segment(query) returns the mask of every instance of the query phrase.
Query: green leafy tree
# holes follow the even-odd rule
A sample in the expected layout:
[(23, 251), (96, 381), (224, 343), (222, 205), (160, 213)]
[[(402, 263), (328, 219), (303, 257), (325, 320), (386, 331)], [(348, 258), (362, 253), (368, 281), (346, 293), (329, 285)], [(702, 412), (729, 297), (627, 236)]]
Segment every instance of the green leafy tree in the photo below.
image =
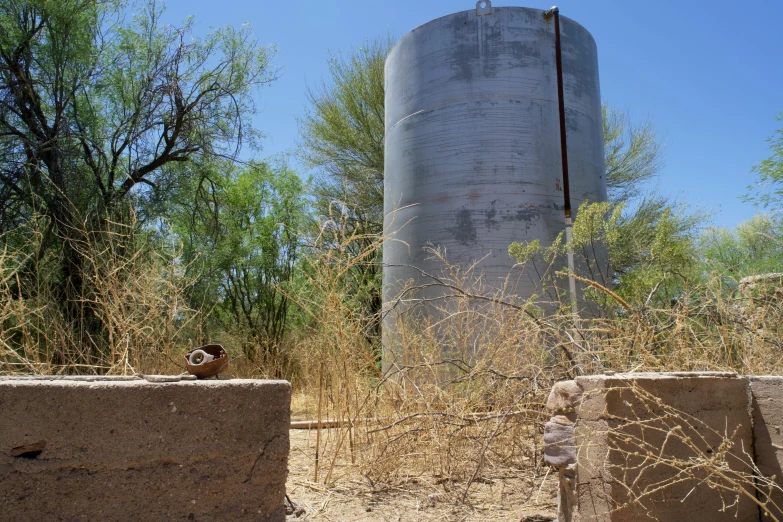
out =
[[(615, 281), (614, 292), (630, 304), (641, 306), (649, 304), (667, 305), (681, 293), (684, 283), (695, 277), (694, 234), (683, 231), (681, 220), (666, 207), (655, 219), (645, 223), (641, 229), (631, 228), (640, 221), (623, 216), (624, 204), (613, 204), (608, 202), (594, 203), (585, 202), (578, 211), (573, 230), (574, 251), (591, 251), (600, 243), (608, 249), (610, 258), (618, 258), (625, 253), (628, 264), (620, 275), (614, 273)], [(601, 293), (593, 295), (611, 306), (617, 305), (604, 300)], [(598, 267), (591, 271), (592, 279), (597, 280), (594, 272), (601, 271)]]
[(193, 307), (214, 307), (213, 317), (221, 331), (233, 333), (242, 340), (244, 353), (252, 361), (272, 366), (280, 362), (280, 346), (288, 328), (295, 268), (301, 254), (301, 235), (307, 212), (304, 184), (294, 172), (285, 167), (273, 168), (263, 162), (234, 168), (225, 161), (208, 166), (216, 171), (210, 174), (211, 183), (204, 190), (202, 204), (182, 210), (175, 220), (175, 229), (184, 242), (184, 259), (192, 276), (198, 278), (190, 297)]
[[(608, 202), (586, 202), (578, 209), (573, 230), (574, 252), (580, 269), (593, 280), (605, 286), (612, 287), (615, 293), (632, 305), (642, 305), (654, 300), (656, 304), (667, 304), (677, 297), (686, 281), (694, 276), (696, 261), (694, 247), (696, 232), (700, 222), (696, 216), (687, 214), (665, 197), (645, 187), (656, 176), (662, 164), (662, 147), (651, 124), (633, 125), (627, 115), (604, 106), (602, 110), (605, 152), (606, 177)], [(530, 249), (513, 243), (508, 252), (523, 264), (533, 259)], [(565, 246), (561, 244), (547, 250), (544, 259), (552, 262), (553, 256), (563, 255)], [(596, 252), (604, 247), (608, 252), (609, 266), (598, 266), (602, 259)], [(596, 293), (592, 296), (610, 306), (617, 305), (604, 299), (605, 294)]]
[[(310, 108), (300, 124), (302, 154), (308, 165), (318, 172), (313, 185), (314, 211), (319, 218), (320, 228), (312, 231), (318, 248), (340, 248), (345, 253), (357, 256), (370, 249), (383, 230), (384, 110), (384, 63), (394, 41), (388, 37), (367, 42), (348, 56), (332, 55), (329, 60), (329, 80), (309, 92)], [(373, 322), (372, 330), (377, 336), (380, 326), (378, 315), (381, 309), (381, 250), (376, 250), (346, 273), (345, 282), (352, 290), (346, 294), (354, 297), (354, 306)]]
[[(747, 201), (752, 201), (764, 207), (773, 206), (778, 213), (783, 205), (783, 127), (774, 132), (768, 140), (772, 155), (755, 166), (753, 170), (758, 176), (758, 182), (749, 188), (749, 193), (743, 198)], [(776, 118), (783, 123), (783, 113)]]
[(707, 229), (700, 239), (699, 245), (706, 272), (719, 274), (728, 282), (734, 284), (743, 277), (781, 271), (783, 267), (783, 223), (769, 214), (762, 214), (742, 223), (734, 230), (717, 228)]
[(301, 122), (301, 151), (310, 166), (319, 172), (313, 188), (315, 196), (315, 209), (322, 216), (333, 216), (335, 212), (348, 214), (354, 226), (376, 234), (382, 231), (383, 219), (384, 123), (384, 69), (385, 59), (393, 43), (391, 38), (367, 42), (347, 57), (338, 54), (329, 57), (330, 79), (318, 88), (309, 92), (311, 108)]
[(597, 227), (605, 227), (604, 237), (608, 247), (612, 273), (612, 281), (618, 294), (629, 300), (647, 299), (653, 289), (660, 290), (660, 300), (667, 302), (674, 298), (685, 281), (690, 278), (696, 262), (693, 248), (697, 231), (702, 220), (696, 214), (690, 214), (666, 197), (647, 188), (647, 184), (657, 175), (663, 163), (663, 148), (651, 124), (633, 125), (626, 114), (613, 110), (605, 105), (602, 110), (605, 151), (606, 176), (609, 204), (605, 209), (607, 217)]
[(603, 104), (602, 109), (602, 123), (604, 140), (606, 179), (609, 201), (615, 204), (626, 203), (641, 197), (644, 191), (644, 184), (655, 178), (663, 163), (663, 149), (652, 125), (648, 122), (641, 125), (633, 125), (627, 115)]
[(241, 143), (253, 143), (254, 135), (246, 119), (254, 110), (252, 90), (271, 79), (269, 51), (258, 45), (249, 28), (220, 28), (201, 38), (192, 35), (192, 20), (178, 28), (160, 22), (161, 9), (153, 2), (144, 5), (129, 22), (120, 3), (95, 0), (8, 0), (0, 3), (0, 206), (3, 231), (13, 230), (35, 215), (43, 215), (48, 224), (38, 257), (46, 252), (59, 258), (60, 270), (55, 284), (67, 317), (75, 324), (94, 325), (87, 330), (101, 329), (85, 303), (89, 289), (85, 279), (83, 247), (86, 235), (104, 230), (107, 220), (122, 221), (130, 205), (165, 200), (171, 187), (179, 183), (183, 170), (170, 167), (197, 158), (235, 156)]

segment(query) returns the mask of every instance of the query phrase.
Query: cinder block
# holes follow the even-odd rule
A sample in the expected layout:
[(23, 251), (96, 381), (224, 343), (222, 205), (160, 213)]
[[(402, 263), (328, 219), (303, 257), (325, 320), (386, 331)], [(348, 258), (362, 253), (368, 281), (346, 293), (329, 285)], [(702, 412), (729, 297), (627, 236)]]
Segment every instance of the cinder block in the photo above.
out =
[(285, 520), (284, 501), (289, 446), (290, 386), (286, 381), (228, 380), (153, 383), (142, 380), (52, 380), (0, 378), (0, 519), (11, 521), (83, 520), (88, 521), (248, 521), (281, 522)]
[[(761, 474), (767, 477), (774, 476), (779, 488), (783, 488), (783, 435), (781, 431), (783, 427), (783, 377), (777, 376), (749, 376), (752, 398), (753, 429), (754, 439), (754, 450), (756, 463)], [(783, 519), (783, 492), (779, 489), (766, 489), (760, 486), (758, 497), (761, 502), (772, 501), (766, 504), (768, 511), (778, 519)], [(772, 520), (767, 517), (761, 520)], [(761, 491), (770, 491), (771, 495), (767, 493)]]
[(575, 432), (578, 454), (576, 489), (578, 508), (574, 521), (640, 522), (656, 520), (660, 522), (757, 522), (759, 518), (758, 506), (745, 494), (756, 496), (749, 486), (740, 491), (734, 487), (743, 480), (733, 482), (724, 478), (745, 474), (752, 484), (752, 432), (748, 408), (749, 392), (747, 378), (725, 373), (677, 373), (645, 374), (641, 373), (577, 377), (576, 382), (583, 390)]

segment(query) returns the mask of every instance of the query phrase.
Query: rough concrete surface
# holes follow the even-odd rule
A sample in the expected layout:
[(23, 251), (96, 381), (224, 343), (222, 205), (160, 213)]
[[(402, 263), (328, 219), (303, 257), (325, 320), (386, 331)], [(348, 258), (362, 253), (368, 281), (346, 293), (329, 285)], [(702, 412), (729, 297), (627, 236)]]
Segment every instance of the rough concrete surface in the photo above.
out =
[[(724, 474), (752, 471), (752, 430), (749, 415), (748, 379), (734, 375), (712, 373), (644, 374), (639, 373), (577, 377), (576, 381), (584, 391), (575, 430), (578, 451), (577, 488), (578, 512), (574, 514), (574, 521), (596, 520), (618, 522), (654, 520), (665, 522), (695, 521), (699, 520), (747, 522), (760, 520), (757, 506), (745, 495), (719, 489), (721, 484), (732, 486), (719, 478), (709, 460), (726, 452)], [(722, 444), (725, 438), (733, 443), (729, 449)]]
[(142, 380), (104, 381), (7, 379), (0, 379), (0, 519), (18, 521), (80, 520), (121, 521), (232, 521), (236, 520), (285, 521), (284, 500), (289, 445), (290, 385), (284, 381), (241, 380), (153, 383)]
[[(783, 489), (783, 435), (780, 430), (783, 426), (783, 377), (773, 376), (751, 376), (749, 379), (752, 396), (752, 407), (755, 462), (761, 474), (768, 477), (775, 476), (777, 485)], [(778, 519), (783, 519), (783, 491), (774, 490), (769, 497), (771, 502), (767, 504), (767, 510)], [(767, 500), (761, 492), (758, 496), (763, 503)]]

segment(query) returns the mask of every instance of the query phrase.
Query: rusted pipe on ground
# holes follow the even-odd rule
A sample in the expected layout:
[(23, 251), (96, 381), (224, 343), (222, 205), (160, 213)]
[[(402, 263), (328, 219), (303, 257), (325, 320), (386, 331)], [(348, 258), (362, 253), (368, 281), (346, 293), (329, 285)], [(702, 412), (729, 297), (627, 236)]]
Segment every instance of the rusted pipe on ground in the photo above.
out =
[[(362, 418), (357, 420), (343, 419), (325, 419), (320, 421), (320, 428), (324, 429), (331, 428), (339, 428), (352, 427), (356, 424), (386, 421), (388, 423), (389, 418)], [(480, 412), (471, 413), (462, 416), (462, 421), (477, 422), (483, 420), (488, 420), (500, 417), (515, 417), (532, 413), (528, 411), (513, 411), (506, 413)], [(290, 429), (319, 429), (319, 422), (317, 419), (306, 420), (290, 421)]]
[[(332, 419), (320, 420), (320, 428), (335, 428), (352, 426), (353, 422), (349, 420)], [(301, 421), (291, 421), (290, 425), (290, 429), (319, 429), (319, 420), (303, 420)], [(368, 422), (376, 419), (362, 419), (354, 422)]]

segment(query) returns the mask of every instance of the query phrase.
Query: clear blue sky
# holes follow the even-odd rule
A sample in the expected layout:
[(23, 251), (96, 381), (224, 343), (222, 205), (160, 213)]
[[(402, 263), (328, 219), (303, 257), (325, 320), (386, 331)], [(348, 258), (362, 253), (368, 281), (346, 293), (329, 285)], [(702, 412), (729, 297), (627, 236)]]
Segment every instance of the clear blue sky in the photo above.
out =
[[(665, 144), (665, 166), (655, 184), (661, 192), (713, 214), (713, 225), (731, 227), (755, 214), (756, 208), (737, 199), (756, 178), (749, 172), (754, 164), (769, 156), (767, 139), (780, 124), (775, 118), (783, 109), (783, 0), (732, 2), (724, 0), (657, 1), (559, 0), (560, 13), (581, 23), (595, 36), (598, 46), (602, 99), (613, 107), (629, 112), (634, 122), (651, 121)], [(472, 0), (309, 0), (305, 1), (225, 0), (168, 0), (165, 20), (177, 24), (192, 14), (199, 34), (214, 26), (250, 23), (260, 42), (279, 48), (273, 62), (280, 70), (280, 79), (260, 92), (256, 126), (267, 134), (262, 155), (266, 157), (294, 150), (298, 137), (297, 119), (305, 112), (307, 86), (317, 86), (327, 75), (328, 50), (348, 52), (366, 39), (390, 32), (397, 37), (436, 17), (476, 7)], [(523, 3), (494, 0), (492, 6), (521, 6), (547, 9), (553, 1)]]

